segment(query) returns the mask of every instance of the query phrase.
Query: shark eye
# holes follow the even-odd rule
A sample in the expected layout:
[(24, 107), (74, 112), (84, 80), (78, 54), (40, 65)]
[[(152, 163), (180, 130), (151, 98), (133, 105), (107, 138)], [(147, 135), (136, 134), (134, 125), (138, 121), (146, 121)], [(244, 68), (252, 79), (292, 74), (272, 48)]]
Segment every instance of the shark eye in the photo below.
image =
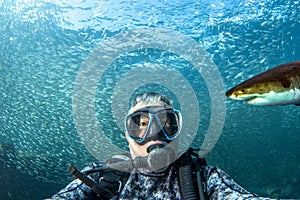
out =
[(263, 94), (264, 93), (264, 89), (263, 88), (259, 88), (258, 91), (259, 94)]
[(241, 92), (244, 93), (245, 93), (245, 89), (241, 89)]

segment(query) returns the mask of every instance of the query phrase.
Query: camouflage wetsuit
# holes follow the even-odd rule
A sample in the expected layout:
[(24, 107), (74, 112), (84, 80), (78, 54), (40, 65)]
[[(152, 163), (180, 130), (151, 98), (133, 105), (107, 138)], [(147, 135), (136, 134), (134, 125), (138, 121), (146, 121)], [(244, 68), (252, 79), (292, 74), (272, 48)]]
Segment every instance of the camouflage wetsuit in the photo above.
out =
[[(182, 199), (179, 186), (178, 177), (178, 171), (175, 166), (171, 166), (165, 173), (145, 173), (137, 172), (137, 169), (133, 170), (130, 174), (128, 179), (122, 190), (114, 199)], [(206, 190), (207, 199), (220, 199), (224, 200), (245, 199), (252, 199), (266, 200), (270, 198), (257, 197), (255, 194), (250, 193), (241, 187), (222, 170), (216, 167), (206, 166), (202, 166), (201, 172), (204, 178), (203, 183), (205, 192)], [(75, 179), (63, 189), (52, 197), (53, 200), (58, 199), (94, 199), (95, 193), (87, 186), (77, 179)], [(87, 171), (91, 171), (104, 165), (100, 163), (93, 163), (93, 164), (83, 169), (82, 172)], [(89, 175), (97, 184), (102, 177), (97, 172)]]

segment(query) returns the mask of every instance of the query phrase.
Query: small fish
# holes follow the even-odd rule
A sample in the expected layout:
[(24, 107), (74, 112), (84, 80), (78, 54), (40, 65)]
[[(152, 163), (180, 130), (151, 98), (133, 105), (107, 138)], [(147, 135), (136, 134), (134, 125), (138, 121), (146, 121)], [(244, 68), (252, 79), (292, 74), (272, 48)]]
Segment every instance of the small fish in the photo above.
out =
[(258, 106), (281, 105), (294, 104), (300, 107), (300, 61), (292, 62), (280, 65), (255, 76), (239, 84), (226, 92), (226, 96), (232, 99), (246, 101), (248, 104)]

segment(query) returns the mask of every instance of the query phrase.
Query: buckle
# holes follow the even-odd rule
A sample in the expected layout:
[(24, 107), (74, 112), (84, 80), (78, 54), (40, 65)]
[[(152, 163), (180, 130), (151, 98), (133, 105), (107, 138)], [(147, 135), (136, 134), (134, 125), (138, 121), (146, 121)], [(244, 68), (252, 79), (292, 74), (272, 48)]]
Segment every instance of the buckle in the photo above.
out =
[[(102, 176), (99, 180), (99, 187), (110, 191), (111, 193), (112, 191), (110, 190), (115, 187), (113, 186), (117, 184), (117, 182), (113, 182), (105, 180), (106, 179)], [(121, 180), (118, 180), (118, 186), (119, 184), (118, 189), (117, 193), (118, 191), (118, 193), (121, 192), (122, 184)], [(101, 186), (102, 181), (106, 182), (104, 183), (105, 185), (106, 186), (102, 187)], [(114, 191), (116, 190), (112, 190)], [(114, 193), (116, 192), (113, 192)]]

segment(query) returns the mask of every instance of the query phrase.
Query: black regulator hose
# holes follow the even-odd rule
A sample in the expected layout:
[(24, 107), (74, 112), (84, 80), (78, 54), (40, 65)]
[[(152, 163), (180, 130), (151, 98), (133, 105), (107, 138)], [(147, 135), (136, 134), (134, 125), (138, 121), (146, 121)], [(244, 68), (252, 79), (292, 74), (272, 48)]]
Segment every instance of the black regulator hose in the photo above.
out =
[(137, 157), (133, 160), (127, 160), (115, 163), (111, 163), (107, 164), (108, 167), (113, 168), (117, 170), (130, 172), (133, 168), (141, 168), (148, 169), (154, 171), (162, 171), (168, 167), (171, 163), (175, 161), (176, 156), (174, 150), (171, 150), (173, 149), (169, 147), (165, 147), (162, 145), (151, 145), (147, 150), (149, 154), (148, 156), (142, 157)]
[(173, 148), (167, 147), (163, 147), (163, 145), (153, 145), (147, 148), (147, 150), (149, 154), (147, 157), (138, 157), (133, 160), (133, 166), (137, 168), (144, 168), (149, 169), (155, 171), (162, 171), (168, 167), (171, 163), (175, 161), (176, 156), (174, 150), (171, 149)]
[(181, 194), (182, 194), (184, 200), (195, 200), (199, 199), (198, 193), (199, 195), (198, 189), (195, 183), (194, 178), (194, 176), (197, 174), (193, 174), (192, 164), (192, 162), (193, 164), (191, 155), (187, 152), (181, 156), (181, 158), (179, 170), (179, 178), (181, 190)]

